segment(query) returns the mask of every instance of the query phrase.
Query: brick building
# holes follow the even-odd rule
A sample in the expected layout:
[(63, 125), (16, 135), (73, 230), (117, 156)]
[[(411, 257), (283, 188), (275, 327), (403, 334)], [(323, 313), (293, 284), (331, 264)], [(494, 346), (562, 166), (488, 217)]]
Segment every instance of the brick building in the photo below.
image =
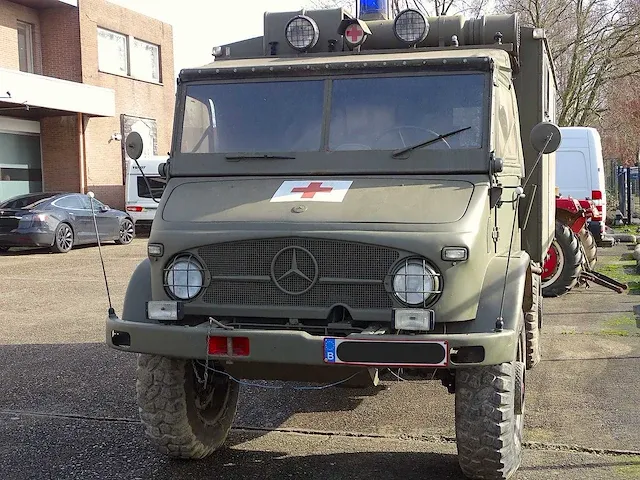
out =
[(172, 29), (169, 25), (104, 0), (0, 0), (0, 138), (0, 200), (22, 193), (61, 190), (80, 192), (94, 191), (99, 199), (115, 208), (124, 209), (124, 139), (131, 130), (138, 131), (146, 141), (145, 155), (164, 155), (169, 151), (175, 97)]

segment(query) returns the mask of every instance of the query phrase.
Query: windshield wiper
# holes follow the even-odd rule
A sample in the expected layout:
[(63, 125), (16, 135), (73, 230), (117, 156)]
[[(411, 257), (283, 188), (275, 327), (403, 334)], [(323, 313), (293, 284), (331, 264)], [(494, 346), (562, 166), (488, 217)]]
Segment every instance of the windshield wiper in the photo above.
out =
[(407, 153), (419, 148), (429, 145), (445, 138), (461, 132), (467, 130), (471, 128), (470, 126), (464, 128), (453, 131), (443, 134), (439, 135), (439, 136), (424, 142), (408, 147), (393, 152), (392, 157), (395, 158), (405, 153)]
[(247, 159), (251, 160), (252, 159), (293, 159), (297, 158), (294, 156), (274, 155), (270, 155), (267, 154), (263, 155), (240, 155), (234, 156), (230, 155), (226, 155), (225, 158), (230, 161), (237, 161)]

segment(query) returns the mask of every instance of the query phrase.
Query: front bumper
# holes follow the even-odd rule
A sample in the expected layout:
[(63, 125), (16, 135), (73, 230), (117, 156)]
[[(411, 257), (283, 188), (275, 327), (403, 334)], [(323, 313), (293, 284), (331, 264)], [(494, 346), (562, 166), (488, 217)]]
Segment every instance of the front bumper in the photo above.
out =
[(9, 233), (0, 233), (0, 246), (7, 247), (45, 247), (53, 245), (54, 237), (54, 233), (43, 233), (39, 231), (34, 232), (27, 230), (23, 231), (19, 230), (15, 230)]
[[(335, 367), (324, 362), (324, 337), (309, 334), (301, 331), (274, 330), (227, 330), (206, 324), (190, 327), (126, 321), (114, 315), (107, 318), (106, 329), (106, 344), (117, 350), (189, 359), (205, 359), (263, 364), (299, 365)], [(500, 332), (456, 334), (413, 335), (409, 336), (352, 334), (344, 338), (352, 339), (361, 338), (380, 340), (386, 339), (414, 341), (421, 340), (446, 341), (450, 352), (467, 347), (484, 347), (484, 359), (479, 362), (456, 363), (451, 357), (447, 368), (460, 368), (472, 366), (493, 365), (512, 361), (517, 340), (516, 331), (506, 329)], [(207, 355), (208, 336), (247, 337), (250, 343), (250, 354), (246, 356), (227, 356)]]

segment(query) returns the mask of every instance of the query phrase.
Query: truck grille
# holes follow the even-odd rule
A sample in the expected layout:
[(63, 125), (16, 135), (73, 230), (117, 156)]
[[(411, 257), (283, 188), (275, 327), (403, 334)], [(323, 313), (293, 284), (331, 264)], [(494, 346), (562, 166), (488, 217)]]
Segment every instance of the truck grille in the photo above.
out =
[(291, 306), (298, 307), (305, 306), (327, 308), (339, 302), (353, 308), (387, 309), (392, 307), (392, 302), (382, 283), (390, 268), (399, 257), (398, 251), (384, 247), (342, 241), (301, 238), (280, 238), (234, 242), (204, 246), (197, 251), (211, 274), (212, 280), (203, 297), (204, 302), (221, 305)]

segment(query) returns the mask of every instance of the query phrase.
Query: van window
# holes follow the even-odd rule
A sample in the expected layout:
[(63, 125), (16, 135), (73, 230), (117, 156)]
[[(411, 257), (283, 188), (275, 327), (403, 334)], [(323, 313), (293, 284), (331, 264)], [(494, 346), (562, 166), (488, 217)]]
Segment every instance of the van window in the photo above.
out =
[[(155, 178), (147, 176), (147, 180), (151, 188), (153, 195), (158, 200), (162, 195), (165, 185), (164, 183)], [(137, 176), (137, 187), (138, 197), (143, 198), (152, 198), (151, 193), (143, 176)]]
[(559, 188), (560, 192), (564, 197), (570, 195), (576, 198), (585, 198), (591, 196), (591, 190), (588, 169), (587, 159), (582, 151), (568, 150), (566, 151), (558, 151), (556, 155), (556, 184)]

